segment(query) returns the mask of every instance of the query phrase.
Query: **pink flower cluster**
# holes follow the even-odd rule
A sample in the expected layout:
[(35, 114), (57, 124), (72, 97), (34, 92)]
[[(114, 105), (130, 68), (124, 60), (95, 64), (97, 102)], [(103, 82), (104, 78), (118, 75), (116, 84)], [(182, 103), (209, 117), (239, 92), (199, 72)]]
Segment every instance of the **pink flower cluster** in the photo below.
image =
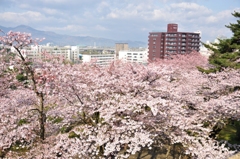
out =
[[(187, 56), (181, 56), (177, 58), (166, 60), (160, 60), (147, 66), (116, 61), (108, 67), (99, 67), (92, 64), (64, 64), (56, 60), (33, 61), (33, 65), (28, 65), (34, 72), (33, 80), (25, 83), (13, 80), (20, 68), (26, 71), (25, 63), (16, 62), (14, 66), (18, 70), (10, 70), (2, 66), (0, 80), (4, 89), (0, 95), (0, 151), (6, 153), (5, 156), (9, 158), (19, 158), (19, 154), (23, 158), (83, 158), (126, 158), (143, 150), (143, 148), (152, 149), (153, 146), (164, 147), (168, 140), (170, 144), (181, 143), (185, 149), (183, 154), (202, 159), (209, 158), (219, 159), (228, 157), (235, 153), (214, 138), (208, 137), (216, 123), (225, 119), (239, 119), (240, 115), (239, 109), (240, 105), (239, 95), (240, 75), (240, 70), (227, 70), (213, 74), (203, 74), (197, 70), (196, 66), (208, 67), (207, 61), (197, 53)], [(39, 117), (34, 110), (39, 108), (40, 102), (34, 91), (34, 85), (36, 90), (44, 95), (44, 105), (46, 136), (45, 140), (40, 142), (38, 135)], [(5, 45), (12, 44), (18, 47), (28, 45), (30, 35), (19, 33), (10, 33), (0, 39)], [(12, 147), (27, 148), (26, 152), (21, 154), (13, 151)], [(14, 83), (17, 88), (11, 88), (10, 82)], [(4, 63), (9, 65), (9, 61), (0, 60)], [(208, 122), (208, 127), (203, 125)], [(19, 42), (13, 44), (15, 40)]]

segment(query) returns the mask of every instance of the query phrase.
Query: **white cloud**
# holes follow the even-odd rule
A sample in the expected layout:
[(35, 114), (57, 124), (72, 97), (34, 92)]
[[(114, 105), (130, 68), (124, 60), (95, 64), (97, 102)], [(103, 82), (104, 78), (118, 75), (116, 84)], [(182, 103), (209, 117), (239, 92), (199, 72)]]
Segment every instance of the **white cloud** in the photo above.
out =
[(54, 4), (59, 3), (66, 3), (70, 1), (68, 0), (39, 0), (45, 3), (56, 3)]
[(45, 27), (46, 30), (50, 30), (60, 32), (67, 32), (65, 31), (75, 32), (82, 31), (86, 29), (84, 26), (76, 25), (67, 25), (63, 27)]
[[(156, 9), (152, 11), (151, 14), (152, 16), (148, 19), (153, 20), (167, 20), (165, 19), (171, 20), (169, 19), (168, 19), (167, 15), (166, 12), (167, 14), (166, 10), (162, 9)], [(169, 18), (172, 18), (174, 17), (170, 16), (169, 12), (168, 14)]]
[(171, 8), (175, 9), (179, 9), (179, 8), (183, 10), (193, 10), (197, 11), (201, 10), (203, 12), (209, 12), (209, 9), (201, 5), (199, 5), (196, 3), (191, 3), (193, 2), (187, 3), (188, 2), (184, 2), (180, 3), (174, 3), (170, 5), (171, 7)]
[(210, 16), (206, 17), (205, 22), (208, 24), (225, 24), (230, 22), (232, 18), (233, 19), (234, 18), (231, 13), (233, 13), (233, 11), (231, 10), (225, 10), (223, 11), (222, 11), (218, 13), (209, 15)]
[(104, 31), (108, 30), (108, 29), (101, 25), (96, 25), (94, 28), (97, 30)]
[(110, 4), (105, 1), (104, 1), (100, 2), (100, 3), (97, 8), (97, 11), (100, 13), (107, 9), (111, 7)]
[(110, 12), (112, 13), (110, 13), (105, 17), (110, 18), (111, 18), (115, 19), (120, 17), (121, 16), (117, 14), (119, 13)]
[(46, 19), (46, 17), (40, 13), (38, 12), (29, 11), (21, 13), (8, 12), (0, 13), (0, 20), (5, 21), (19, 23), (25, 23), (29, 24), (31, 22), (41, 21), (45, 19)]
[(199, 5), (195, 3), (188, 3), (182, 2), (184, 3), (174, 3), (166, 7), (159, 9), (157, 9), (153, 10), (151, 14), (152, 14), (151, 19), (154, 20), (163, 20), (167, 21), (188, 22), (196, 22), (196, 19), (201, 19), (201, 17), (204, 17), (211, 14), (212, 12), (211, 10), (203, 6)]
[(57, 15), (61, 14), (62, 14), (62, 13), (55, 9), (48, 8), (44, 8), (42, 9), (44, 13), (51, 15), (56, 15), (59, 14)]
[[(116, 3), (116, 1), (115, 1), (111, 3), (104, 3), (105, 9), (109, 10), (108, 11), (105, 15), (101, 16), (107, 19), (123, 19), (140, 18), (140, 19), (142, 18), (153, 8), (153, 4), (151, 1), (153, 0), (144, 0), (146, 1), (140, 0), (135, 2), (134, 0), (132, 1), (127, 1), (123, 0), (122, 3)], [(102, 6), (102, 4), (99, 5)]]
[[(153, 30), (166, 31), (166, 27), (168, 23), (179, 23), (179, 31), (190, 31), (201, 30), (205, 39), (216, 36), (221, 33), (229, 35), (228, 29), (224, 27), (231, 22), (236, 22), (236, 20), (231, 14), (233, 11), (234, 5), (227, 6), (225, 2), (214, 0), (147, 0), (80, 0), (20, 0), (0, 0), (4, 6), (0, 6), (0, 25), (10, 26), (14, 26), (22, 24), (28, 25), (41, 30), (48, 30), (60, 33), (65, 32), (63, 34), (78, 35), (79, 31), (87, 35), (88, 34), (99, 36), (100, 35), (111, 37), (114, 39), (140, 39), (147, 40), (147, 34)], [(214, 2), (218, 3), (218, 5), (213, 6)], [(226, 6), (218, 7), (222, 4), (225, 4)], [(230, 0), (229, 4), (235, 0)]]
[(147, 21), (151, 20), (155, 21), (159, 20), (170, 21), (175, 21), (173, 20), (181, 21), (195, 19), (202, 16), (210, 15), (212, 12), (211, 10), (201, 5), (199, 5), (195, 3), (189, 3), (184, 2), (180, 3), (175, 3), (168, 5), (159, 6), (154, 3), (150, 3), (146, 4), (146, 3), (131, 4), (131, 3), (126, 6), (124, 7), (126, 8), (115, 8), (111, 10), (111, 12), (106, 15), (106, 18), (113, 19), (124, 19), (137, 18), (143, 20), (147, 20)]
[(206, 17), (206, 22), (209, 23), (213, 23), (218, 22), (219, 19), (215, 16), (208, 16), (210, 17)]
[(26, 3), (23, 3), (19, 4), (19, 7), (25, 9), (31, 8), (32, 7), (28, 4)]
[(142, 26), (141, 31), (149, 31), (149, 29), (144, 27), (143, 28)]
[(85, 19), (94, 18), (94, 16), (92, 12), (90, 11), (86, 11), (82, 14), (84, 15), (80, 16), (81, 18), (83, 16)]

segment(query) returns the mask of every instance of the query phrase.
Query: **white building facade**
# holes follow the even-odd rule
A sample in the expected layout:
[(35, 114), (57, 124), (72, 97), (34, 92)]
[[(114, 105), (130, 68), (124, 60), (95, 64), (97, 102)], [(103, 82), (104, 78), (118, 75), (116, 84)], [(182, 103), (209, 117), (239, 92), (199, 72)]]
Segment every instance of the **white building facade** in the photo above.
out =
[(82, 57), (82, 61), (83, 63), (88, 62), (94, 61), (97, 65), (102, 66), (107, 66), (111, 64), (115, 59), (115, 54), (83, 54)]
[[(83, 62), (89, 61), (94, 58), (94, 59), (98, 59), (98, 63), (100, 64), (100, 63), (104, 65), (105, 63), (109, 63), (107, 61), (114, 59), (115, 59), (115, 51), (114, 53), (113, 49), (107, 48), (85, 48), (78, 46), (63, 46), (65, 47), (46, 45), (31, 45), (33, 46), (23, 48), (21, 50), (26, 57), (33, 59), (44, 58), (42, 53), (46, 52), (47, 53), (54, 56), (54, 55), (61, 56), (65, 59), (66, 59), (72, 62), (77, 63), (81, 61), (82, 60), (81, 58), (83, 57), (82, 54), (84, 54), (84, 56), (85, 57)], [(13, 47), (12, 52), (16, 51)]]
[(125, 61), (129, 62), (133, 62), (147, 64), (148, 62), (148, 50), (138, 50), (140, 51), (134, 50), (128, 50), (124, 51), (119, 51), (119, 59)]
[(71, 47), (64, 47), (52, 46), (36, 45), (34, 46), (27, 47), (23, 49), (21, 49), (21, 50), (24, 55), (31, 59), (35, 59), (44, 58), (42, 53), (47, 53), (54, 56), (54, 55), (61, 56), (65, 59), (72, 61), (73, 61), (71, 57), (72, 57), (72, 54)]

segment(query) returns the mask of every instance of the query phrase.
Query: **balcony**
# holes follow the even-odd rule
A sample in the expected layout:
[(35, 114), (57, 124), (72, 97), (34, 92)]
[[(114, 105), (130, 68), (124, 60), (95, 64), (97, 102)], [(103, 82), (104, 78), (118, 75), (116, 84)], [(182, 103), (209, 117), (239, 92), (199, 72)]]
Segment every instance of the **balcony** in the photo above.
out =
[(167, 38), (166, 41), (177, 41), (177, 39), (175, 38)]
[(197, 35), (193, 35), (192, 38), (199, 38), (199, 36)]
[(177, 43), (175, 42), (166, 42), (166, 45), (177, 45)]
[(176, 46), (168, 46), (166, 47), (169, 51), (169, 49), (175, 50), (176, 48)]
[(178, 35), (176, 34), (168, 34), (170, 33), (166, 34), (166, 37), (176, 37)]
[(191, 39), (192, 42), (199, 42), (199, 40), (197, 39)]

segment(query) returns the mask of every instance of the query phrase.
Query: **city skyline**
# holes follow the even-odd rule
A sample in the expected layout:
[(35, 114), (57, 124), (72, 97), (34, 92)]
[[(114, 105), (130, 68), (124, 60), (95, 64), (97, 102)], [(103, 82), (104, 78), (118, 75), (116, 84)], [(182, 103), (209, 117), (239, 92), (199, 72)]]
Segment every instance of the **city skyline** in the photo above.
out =
[(0, 25), (8, 27), (14, 27), (20, 25), (27, 25), (40, 30), (51, 31), (61, 34), (84, 36), (100, 37), (121, 40), (135, 40), (147, 42), (149, 32), (156, 31), (165, 32), (168, 23), (177, 23), (179, 27), (179, 32), (188, 32), (201, 31), (202, 41), (212, 41), (219, 35), (230, 37), (232, 32), (224, 26), (237, 21), (231, 14), (235, 11), (240, 11), (240, 2), (237, 0), (222, 1), (212, 0), (159, 0), (134, 0), (130, 1), (124, 0), (117, 0), (113, 1), (107, 0), (103, 0), (99, 1), (95, 0), (83, 0), (79, 1), (75, 0), (54, 0), (50, 1), (46, 0), (24, 0), (20, 1), (10, 0), (0, 0)]

